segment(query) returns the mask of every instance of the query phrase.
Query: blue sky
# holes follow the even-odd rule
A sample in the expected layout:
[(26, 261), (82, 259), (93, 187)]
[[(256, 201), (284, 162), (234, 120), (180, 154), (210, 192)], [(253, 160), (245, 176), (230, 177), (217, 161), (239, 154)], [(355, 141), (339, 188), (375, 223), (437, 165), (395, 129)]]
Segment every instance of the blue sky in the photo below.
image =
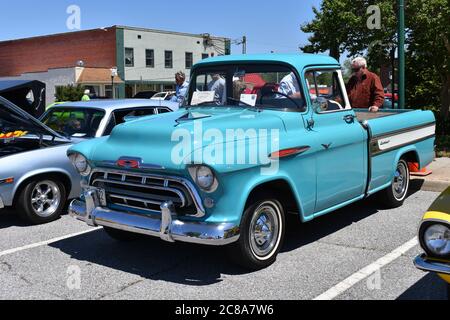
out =
[[(115, 25), (124, 25), (193, 33), (209, 33), (234, 39), (247, 35), (248, 39), (248, 53), (281, 52), (297, 52), (299, 45), (306, 44), (308, 35), (302, 33), (299, 26), (313, 18), (312, 6), (320, 6), (320, 0), (293, 0), (275, 1), (259, 0), (185, 1), (177, 0), (167, 1), (144, 1), (130, 0), (126, 1), (82, 0), (45, 0), (38, 2), (30, 0), (16, 0), (8, 2), (8, 7), (3, 9), (0, 21), (0, 41), (4, 40), (56, 33), (67, 32), (66, 21), (68, 17), (66, 10), (69, 5), (78, 5), (81, 9), (81, 26), (82, 30)], [(241, 51), (241, 47), (233, 46), (231, 51), (236, 54)]]

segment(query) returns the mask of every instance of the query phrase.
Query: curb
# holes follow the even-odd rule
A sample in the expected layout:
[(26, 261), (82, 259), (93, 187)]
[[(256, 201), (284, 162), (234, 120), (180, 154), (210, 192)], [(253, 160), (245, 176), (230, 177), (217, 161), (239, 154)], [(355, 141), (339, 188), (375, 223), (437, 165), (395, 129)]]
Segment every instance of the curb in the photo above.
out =
[(423, 181), (423, 183), (420, 189), (423, 191), (439, 192), (440, 193), (444, 191), (450, 186), (450, 182), (447, 181), (437, 180), (424, 179), (423, 177), (411, 177), (411, 181)]

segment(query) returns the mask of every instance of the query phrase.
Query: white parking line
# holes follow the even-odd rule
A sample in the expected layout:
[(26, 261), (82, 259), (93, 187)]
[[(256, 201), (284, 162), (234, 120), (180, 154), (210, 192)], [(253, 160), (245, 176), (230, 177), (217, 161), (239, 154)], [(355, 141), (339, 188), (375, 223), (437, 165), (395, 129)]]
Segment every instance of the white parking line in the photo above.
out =
[(55, 238), (48, 240), (20, 247), (11, 249), (4, 251), (0, 252), (0, 257), (8, 255), (22, 251), (35, 248), (42, 246), (48, 245), (54, 243), (74, 237), (90, 233), (99, 229), (101, 228), (93, 228), (88, 230), (63, 236), (61, 237)]
[(418, 238), (416, 237), (394, 250), (390, 253), (371, 264), (365, 267), (333, 287), (313, 300), (332, 300), (358, 283), (371, 275), (383, 267), (389, 264), (413, 248), (418, 244)]

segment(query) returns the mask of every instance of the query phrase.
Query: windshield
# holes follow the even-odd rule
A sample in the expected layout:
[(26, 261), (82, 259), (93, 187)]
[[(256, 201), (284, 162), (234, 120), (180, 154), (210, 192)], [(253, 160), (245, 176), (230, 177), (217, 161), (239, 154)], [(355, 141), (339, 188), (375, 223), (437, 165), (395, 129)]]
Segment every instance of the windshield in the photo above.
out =
[(197, 68), (192, 74), (188, 101), (187, 106), (233, 106), (237, 105), (249, 107), (291, 109), (303, 109), (305, 105), (305, 100), (303, 96), (300, 83), (295, 73), (288, 67), (281, 65), (254, 64), (252, 65), (232, 65), (201, 67)]
[(56, 108), (51, 110), (43, 117), (42, 122), (54, 130), (71, 137), (88, 138), (93, 138), (95, 137), (100, 124), (105, 115), (105, 112), (100, 110), (84, 108)]

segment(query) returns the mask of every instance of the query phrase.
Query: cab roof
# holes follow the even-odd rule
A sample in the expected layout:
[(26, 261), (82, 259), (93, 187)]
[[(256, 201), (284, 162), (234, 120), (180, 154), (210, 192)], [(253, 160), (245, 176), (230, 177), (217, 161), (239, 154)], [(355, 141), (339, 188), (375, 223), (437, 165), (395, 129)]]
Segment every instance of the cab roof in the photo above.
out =
[(338, 61), (330, 56), (317, 54), (247, 54), (245, 55), (235, 55), (221, 56), (205, 59), (196, 64), (195, 67), (206, 66), (212, 64), (232, 64), (253, 62), (272, 63), (278, 62), (290, 64), (298, 70), (302, 70), (307, 67), (312, 65), (327, 66), (332, 66), (341, 67)]

